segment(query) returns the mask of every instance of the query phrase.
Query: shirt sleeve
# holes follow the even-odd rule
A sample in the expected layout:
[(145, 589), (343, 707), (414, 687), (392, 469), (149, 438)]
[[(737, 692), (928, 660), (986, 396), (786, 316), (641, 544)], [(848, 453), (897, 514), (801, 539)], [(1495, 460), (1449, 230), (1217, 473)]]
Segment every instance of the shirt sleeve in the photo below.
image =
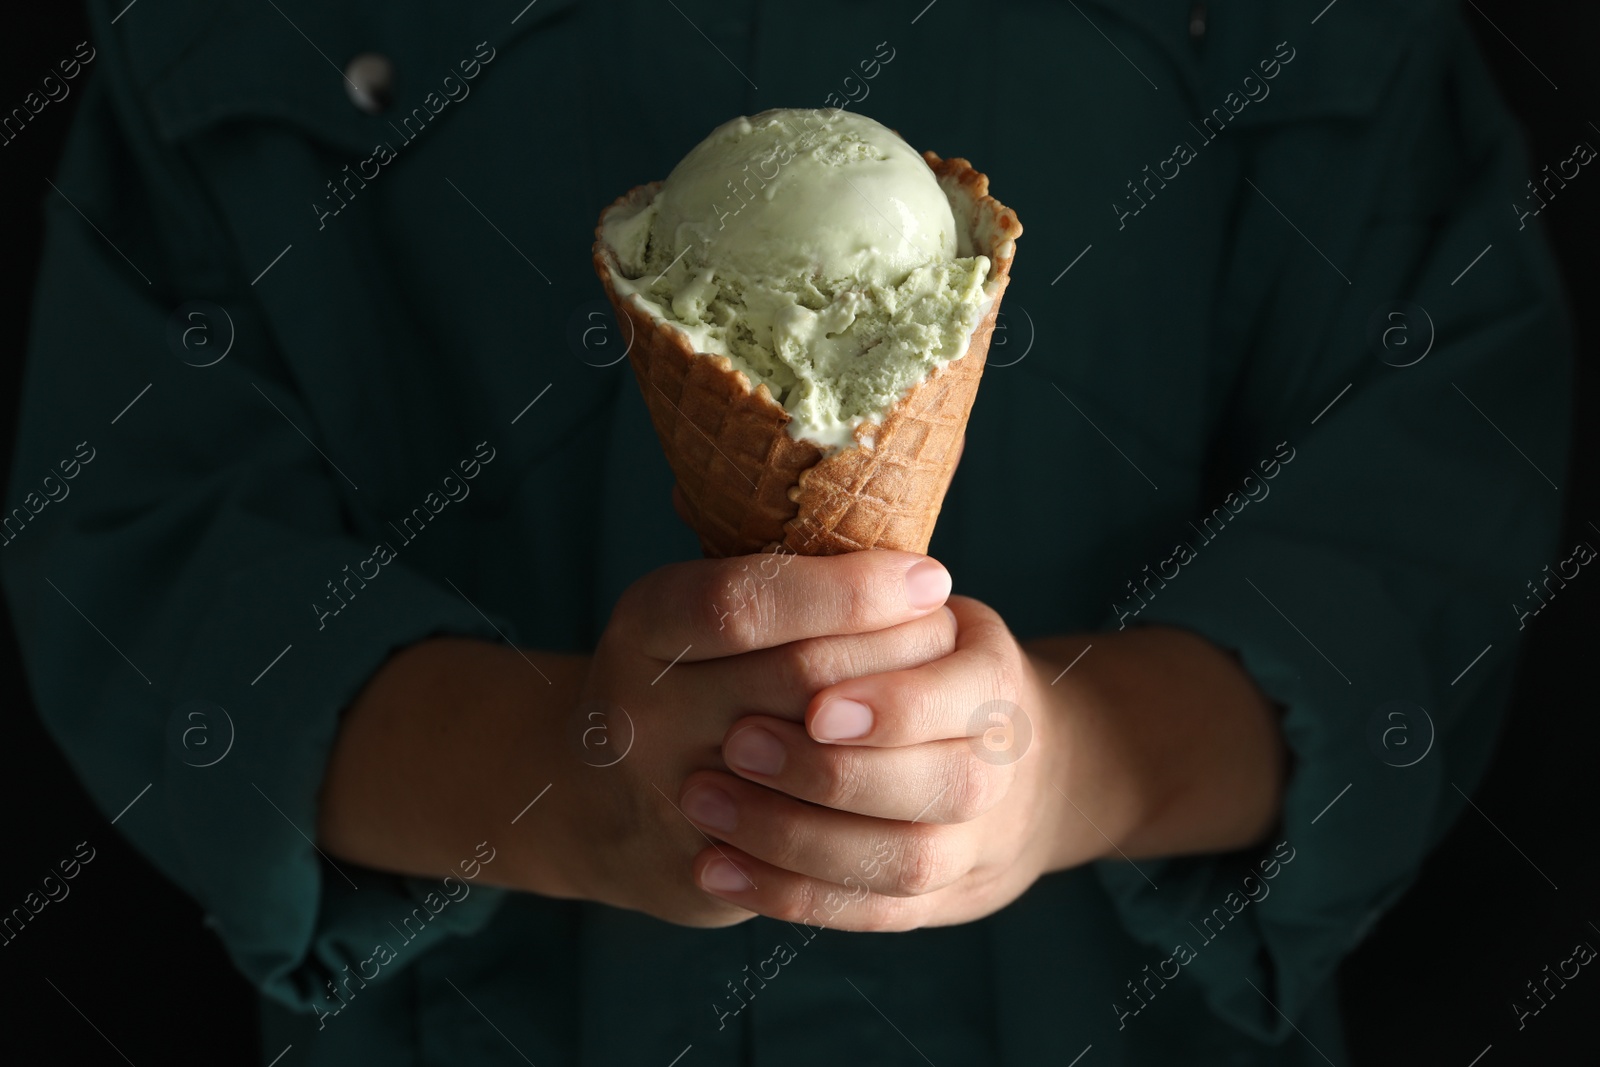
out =
[(1174, 537), (1150, 584), (1106, 625), (1163, 624), (1188, 628), (1234, 654), (1278, 709), (1292, 764), (1279, 826), (1265, 847), (1236, 855), (1174, 858), (1140, 865), (1159, 890), (1124, 862), (1101, 863), (1096, 870), (1132, 935), (1194, 977), (1217, 1015), (1264, 1041), (1292, 1040), (1291, 1026), (1327, 988), (1341, 959), (1408, 887), (1484, 772), (1509, 691), (1531, 587), (1554, 565), (1567, 446), (1570, 343), (1557, 275), (1539, 230), (1510, 207), (1525, 195), (1528, 169), (1520, 139), (1459, 21), (1450, 13), (1414, 41), (1378, 111), (1367, 121), (1280, 128), (1243, 153), (1236, 229), (1216, 331), (1245, 354), (1214, 440), (1215, 493)]
[[(318, 429), (219, 226), (208, 226), (205, 198), (181, 156), (149, 137), (105, 46), (47, 204), (47, 224), (0, 562), (37, 709), (100, 808), (145, 857), (201, 904), (237, 966), (266, 994), (300, 1011), (330, 1003), (328, 984), (371, 967), (380, 941), (394, 953), (378, 980), (389, 980), (435, 942), (482, 927), (504, 892), (476, 882), (476, 842), (462, 842), (463, 872), (449, 883), (401, 878), (328, 860), (314, 845), (318, 793), (342, 711), (392, 652), (431, 635), (516, 636), (508, 619), (491, 623), (457, 593), (398, 559), (383, 563), (378, 578), (345, 586), (386, 535), (354, 532), (357, 490), (317, 447)], [(359, 611), (324, 620), (311, 605), (332, 600), (335, 589), (359, 589)], [(183, 309), (204, 300), (200, 319)]]

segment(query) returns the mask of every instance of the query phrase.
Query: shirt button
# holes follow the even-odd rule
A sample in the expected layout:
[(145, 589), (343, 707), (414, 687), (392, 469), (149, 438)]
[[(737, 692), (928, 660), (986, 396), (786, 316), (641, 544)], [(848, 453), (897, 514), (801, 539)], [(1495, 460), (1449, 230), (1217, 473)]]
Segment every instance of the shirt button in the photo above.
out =
[(393, 65), (387, 57), (374, 53), (362, 53), (351, 59), (344, 72), (345, 85), (349, 98), (356, 107), (367, 114), (375, 115), (386, 109), (392, 100), (394, 70)]

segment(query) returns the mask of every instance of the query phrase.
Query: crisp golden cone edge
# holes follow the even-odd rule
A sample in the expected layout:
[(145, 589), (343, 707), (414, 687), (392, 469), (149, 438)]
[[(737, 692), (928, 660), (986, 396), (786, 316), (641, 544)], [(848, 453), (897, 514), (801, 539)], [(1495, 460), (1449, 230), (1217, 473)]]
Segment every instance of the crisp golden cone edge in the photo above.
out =
[(602, 233), (611, 211), (642, 206), (659, 192), (660, 181), (634, 188), (601, 213), (592, 260), (625, 335), (632, 338), (627, 351), (662, 447), (677, 480), (684, 511), (708, 557), (721, 557), (773, 550), (824, 556), (875, 547), (925, 552), (960, 455), (962, 438), (976, 393), (1022, 227), (1014, 213), (988, 194), (988, 179), (964, 159), (922, 154), (950, 199), (958, 227), (958, 255), (987, 254), (992, 266), (984, 284), (987, 306), (963, 353), (903, 394), (880, 423), (865, 422), (855, 430), (856, 445), (826, 454), (821, 446), (789, 435), (790, 416), (762, 384), (754, 388), (725, 356), (696, 352), (685, 334), (615, 287), (616, 260)]

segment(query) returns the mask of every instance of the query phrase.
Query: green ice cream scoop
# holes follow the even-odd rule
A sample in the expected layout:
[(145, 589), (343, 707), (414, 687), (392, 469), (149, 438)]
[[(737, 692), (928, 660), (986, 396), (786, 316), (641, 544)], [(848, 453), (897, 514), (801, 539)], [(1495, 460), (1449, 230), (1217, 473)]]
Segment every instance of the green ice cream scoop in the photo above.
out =
[(685, 156), (646, 206), (609, 218), (605, 234), (624, 276), (617, 288), (637, 295), (661, 318), (683, 330), (698, 351), (726, 355), (753, 385), (764, 384), (791, 415), (790, 433), (832, 449), (850, 445), (856, 425), (879, 418), (910, 388), (962, 352), (983, 311), (989, 260), (983, 255), (962, 256), (950, 200), (924, 159), (892, 130), (865, 116), (839, 110), (778, 109), (724, 123)]

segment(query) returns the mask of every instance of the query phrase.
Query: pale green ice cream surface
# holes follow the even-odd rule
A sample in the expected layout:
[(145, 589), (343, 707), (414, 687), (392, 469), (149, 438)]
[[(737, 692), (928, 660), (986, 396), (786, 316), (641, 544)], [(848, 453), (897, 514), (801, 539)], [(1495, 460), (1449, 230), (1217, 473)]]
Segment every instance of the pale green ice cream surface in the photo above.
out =
[(963, 256), (949, 199), (925, 161), (896, 133), (867, 117), (836, 109), (778, 109), (732, 120), (717, 128), (676, 166), (650, 203), (632, 213), (612, 211), (603, 230), (624, 276), (613, 280), (620, 293), (637, 295), (659, 317), (683, 330), (697, 351), (725, 355), (755, 386), (763, 383), (791, 415), (790, 433), (832, 449), (852, 445), (855, 426), (881, 417), (910, 388), (962, 353), (984, 311), (990, 262), (984, 255)]

